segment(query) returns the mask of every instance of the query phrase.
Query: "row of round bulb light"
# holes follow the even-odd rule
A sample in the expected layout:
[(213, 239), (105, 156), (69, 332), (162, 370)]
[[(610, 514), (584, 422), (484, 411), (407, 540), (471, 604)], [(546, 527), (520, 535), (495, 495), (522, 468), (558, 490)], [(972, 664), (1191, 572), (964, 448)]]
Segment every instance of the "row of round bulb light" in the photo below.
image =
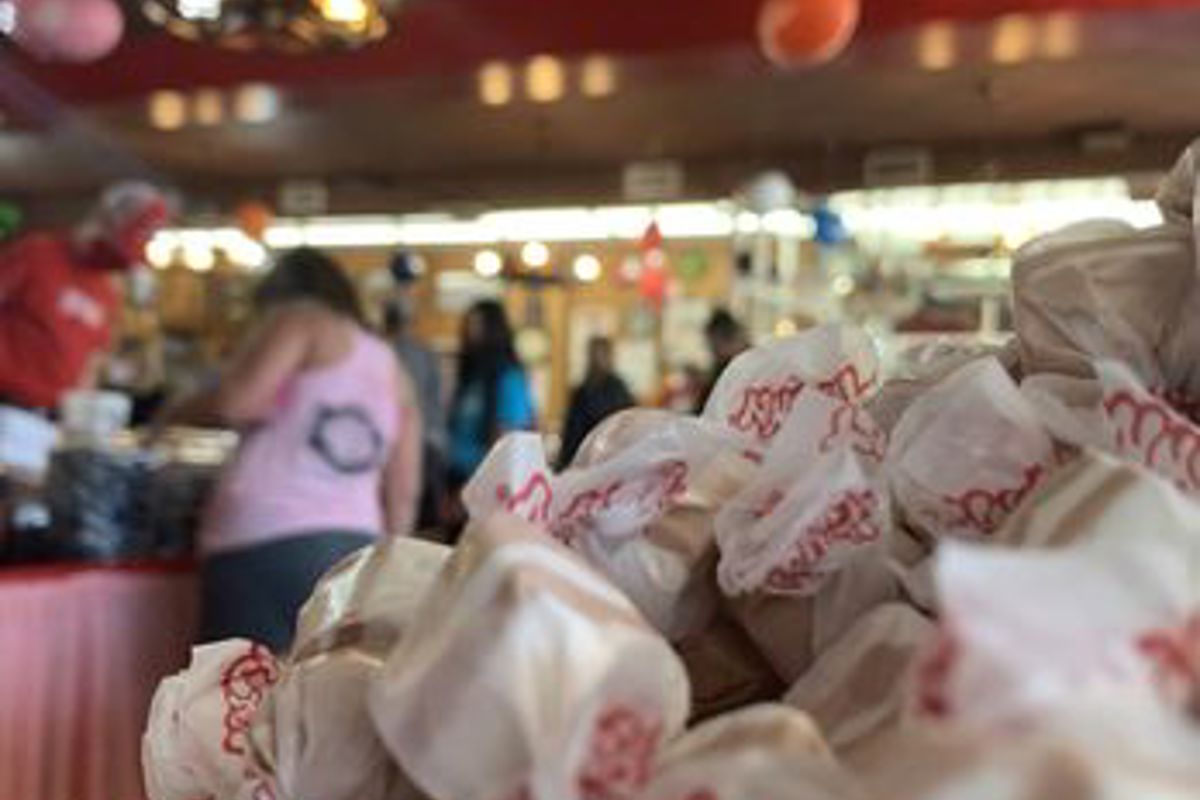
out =
[[(569, 91), (571, 69), (565, 61), (553, 55), (541, 54), (531, 58), (520, 68), (503, 61), (488, 62), (479, 69), (477, 77), (479, 99), (487, 107), (504, 107), (515, 101), (521, 87), (526, 99), (537, 104), (555, 103), (564, 99)], [(619, 80), (616, 62), (610, 56), (598, 54), (585, 57), (578, 65), (578, 92), (587, 99), (607, 98), (617, 93)]]
[(177, 37), (239, 50), (269, 49), (287, 52), (307, 52), (326, 49), (352, 49), (382, 39), (390, 31), (387, 15), (398, 9), (401, 0), (143, 0), (142, 9), (148, 19)]
[[(505, 259), (497, 250), (487, 249), (477, 252), (473, 261), (474, 272), (483, 278), (497, 278), (503, 274), (505, 267)], [(582, 283), (592, 283), (597, 281), (603, 276), (603, 265), (598, 257), (590, 253), (583, 253), (576, 256), (572, 264), (572, 273), (576, 280)], [(525, 244), (521, 249), (521, 262), (530, 270), (539, 271), (547, 268), (551, 261), (551, 254), (547, 245), (541, 242), (534, 241)]]
[(278, 92), (268, 84), (247, 84), (229, 93), (209, 87), (189, 93), (166, 89), (153, 92), (147, 100), (147, 116), (151, 127), (163, 131), (175, 131), (190, 127), (216, 127), (230, 120), (241, 124), (260, 125), (273, 121), (279, 115), (280, 103)]

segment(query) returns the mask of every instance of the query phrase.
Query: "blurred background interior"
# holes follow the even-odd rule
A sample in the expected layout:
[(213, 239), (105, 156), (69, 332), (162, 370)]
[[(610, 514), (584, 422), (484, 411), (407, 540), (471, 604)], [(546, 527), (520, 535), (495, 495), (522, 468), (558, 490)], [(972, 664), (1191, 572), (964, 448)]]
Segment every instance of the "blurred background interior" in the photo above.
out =
[(8, 232), (77, 219), (100, 187), (115, 178), (144, 177), (174, 190), (182, 213), (149, 244), (154, 285), (126, 295), (120, 350), (162, 360), (162, 376), (138, 373), (141, 383), (185, 383), (218, 361), (245, 321), (251, 287), (277, 250), (308, 244), (329, 250), (353, 274), (376, 321), (400, 280), (412, 280), (416, 333), (442, 356), (451, 375), (460, 313), (478, 298), (501, 297), (510, 314), (547, 431), (558, 431), (592, 336), (612, 337), (615, 364), (639, 401), (657, 402), (709, 359), (701, 331), (714, 306), (729, 307), (757, 338), (844, 316), (865, 323), (885, 337), (954, 333), (994, 336), (1007, 328), (1007, 256), (1030, 237), (1076, 219), (1106, 216), (1146, 225), (1157, 217), (1149, 196), (1161, 171), (1200, 126), (1200, 112), (1187, 99), (1200, 76), (1200, 3), (1103, 0), (827, 0), (775, 5), (806, 7), (795, 29), (768, 30), (762, 3), (745, 0), (409, 0), (242, 1), (194, 0), (123, 2), (120, 43), (105, 26), (107, 0), (73, 0), (71, 19), (21, 37), (17, 8), (56, 2), (0, 3), (0, 23), (18, 36), (0, 65), (0, 183)]
[[(750, 344), (840, 319), (867, 327), (888, 359), (932, 341), (1002, 342), (1011, 327), (1011, 255), (1032, 237), (1083, 219), (1107, 218), (1142, 228), (1158, 221), (1155, 184), (1200, 128), (1200, 1), (1164, 0), (0, 0), (0, 562), (8, 563), (0, 625), (29, 655), (22, 676), (62, 663), (99, 686), (130, 671), (100, 655), (147, 654), (117, 722), (95, 705), (111, 751), (70, 752), (79, 719), (41, 715), (48, 749), (24, 752), (17, 736), (0, 748), (0, 796), (49, 798), (137, 796), (136, 744), (149, 691), (195, 637), (194, 542), (212, 484), (231, 453), (256, 498), (312, 496), (288, 483), (287, 464), (252, 462), (283, 384), (257, 381), (263, 366), (303, 338), (306, 353), (289, 377), (331, 365), (366, 328), (389, 340), (412, 380), (372, 400), (421, 411), (425, 429), (336, 408), (318, 454), (344, 474), (368, 470), (389, 497), (366, 499), (362, 529), (454, 533), (460, 514), (453, 493), (504, 430), (537, 428), (564, 465), (599, 418), (631, 403), (695, 411), (722, 365)], [(270, 272), (287, 298), (314, 301), (288, 326), (252, 333), (267, 316), (259, 286)], [(125, 566), (67, 574), (43, 563), (83, 560)], [(162, 430), (173, 421), (234, 430), (230, 433)], [(120, 292), (89, 271), (100, 259), (119, 278)], [(146, 558), (169, 564), (143, 573)]]

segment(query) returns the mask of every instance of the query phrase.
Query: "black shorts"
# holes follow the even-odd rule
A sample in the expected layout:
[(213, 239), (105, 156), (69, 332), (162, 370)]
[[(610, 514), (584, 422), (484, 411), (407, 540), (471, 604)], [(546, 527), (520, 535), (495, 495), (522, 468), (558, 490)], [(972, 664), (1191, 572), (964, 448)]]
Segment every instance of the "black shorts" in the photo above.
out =
[(246, 548), (210, 556), (204, 560), (201, 570), (201, 589), (202, 595), (200, 637), (201, 643), (241, 637), (266, 645), (277, 654), (286, 654), (294, 635), (297, 615), (321, 576), (348, 555), (377, 541), (373, 535), (355, 532), (321, 532), (293, 536)]

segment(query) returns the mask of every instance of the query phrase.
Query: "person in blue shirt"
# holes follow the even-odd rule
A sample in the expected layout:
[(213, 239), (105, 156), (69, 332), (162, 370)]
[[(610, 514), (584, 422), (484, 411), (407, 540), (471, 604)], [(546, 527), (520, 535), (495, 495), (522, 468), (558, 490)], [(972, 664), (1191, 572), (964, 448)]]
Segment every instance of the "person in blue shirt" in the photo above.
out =
[(537, 414), (527, 375), (516, 353), (513, 332), (503, 306), (495, 300), (485, 300), (476, 303), (467, 313), (463, 322), (457, 385), (449, 417), (449, 476), (452, 487), (458, 488), (467, 482), (495, 442), (507, 432), (536, 429)]

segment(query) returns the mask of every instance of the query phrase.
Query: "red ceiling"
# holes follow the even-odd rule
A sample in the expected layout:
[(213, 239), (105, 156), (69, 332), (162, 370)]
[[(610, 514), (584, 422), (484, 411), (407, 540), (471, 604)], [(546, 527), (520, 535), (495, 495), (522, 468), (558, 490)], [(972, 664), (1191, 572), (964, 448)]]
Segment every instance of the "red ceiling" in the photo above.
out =
[[(161, 87), (222, 86), (253, 80), (292, 84), (462, 71), (491, 58), (519, 59), (540, 51), (571, 55), (600, 51), (623, 55), (650, 55), (674, 50), (752, 47), (758, 3), (751, 0), (418, 0), (402, 13), (394, 37), (358, 52), (304, 57), (232, 53), (175, 41), (161, 34), (129, 37), (114, 55), (95, 65), (70, 67), (22, 63), (22, 70), (51, 92), (76, 101), (101, 101), (133, 96)], [(863, 0), (862, 36), (871, 36), (934, 18), (977, 20), (1015, 11), (1042, 11), (1066, 8), (1097, 10), (1199, 6), (1200, 0)]]

